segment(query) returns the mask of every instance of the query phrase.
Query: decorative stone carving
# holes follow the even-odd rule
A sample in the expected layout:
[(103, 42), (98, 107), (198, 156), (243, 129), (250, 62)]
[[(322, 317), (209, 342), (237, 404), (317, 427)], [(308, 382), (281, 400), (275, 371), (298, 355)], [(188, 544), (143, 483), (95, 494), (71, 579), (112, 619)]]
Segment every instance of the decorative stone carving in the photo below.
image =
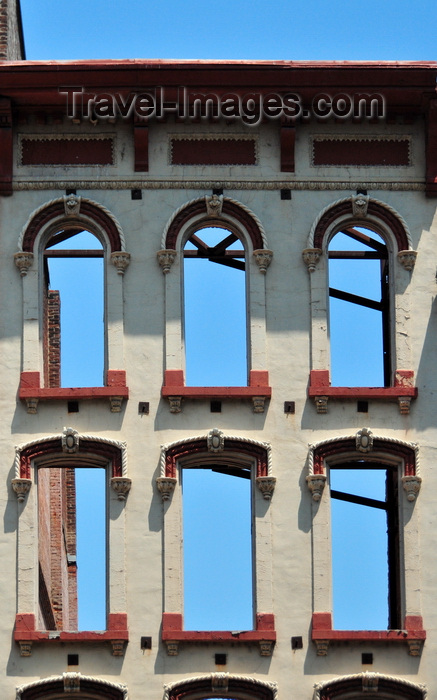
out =
[(213, 673), (211, 677), (211, 690), (215, 692), (228, 693), (229, 675), (226, 673)]
[(79, 436), (77, 431), (72, 428), (64, 428), (63, 434), (61, 439), (62, 449), (64, 453), (70, 454), (78, 452), (79, 448)]
[(80, 673), (69, 672), (63, 674), (64, 688), (64, 693), (73, 692), (80, 692), (80, 677), (81, 679)]
[(371, 431), (367, 428), (363, 428), (357, 432), (355, 437), (356, 443), (356, 450), (360, 452), (366, 453), (372, 451), (373, 447), (373, 435)]
[(66, 216), (74, 216), (79, 214), (80, 210), (81, 198), (73, 194), (68, 195), (64, 195), (64, 208)]
[(168, 656), (177, 656), (179, 653), (179, 643), (176, 641), (167, 641), (166, 643)]
[(177, 254), (176, 250), (164, 249), (157, 252), (157, 256), (159, 264), (162, 270), (163, 274), (168, 274), (176, 258)]
[(367, 212), (369, 200), (369, 196), (361, 194), (356, 194), (351, 197), (352, 202), (352, 206), (353, 216), (359, 218), (367, 218)]
[(411, 272), (414, 268), (417, 256), (417, 251), (411, 250), (402, 250), (397, 253), (397, 257), (399, 262), (404, 268), (404, 269)]
[(132, 482), (131, 478), (125, 477), (111, 477), (111, 486), (117, 495), (119, 501), (125, 501), (127, 496), (131, 488)]
[(37, 398), (26, 398), (27, 412), (29, 414), (37, 414), (37, 411), (39, 399)]
[(423, 646), (423, 640), (408, 640), (407, 643), (408, 643), (409, 651), (409, 655), (417, 657), (422, 655), (421, 654)]
[(126, 270), (130, 263), (130, 253), (123, 251), (116, 251), (111, 254), (111, 261), (115, 268), (116, 268), (119, 275), (124, 275), (125, 270)]
[(111, 396), (110, 399), (110, 411), (114, 413), (122, 412), (121, 411), (123, 401), (123, 397), (119, 396)]
[(322, 474), (311, 474), (306, 477), (307, 484), (309, 489), (312, 494), (313, 500), (317, 502), (321, 499), (325, 485), (326, 481), (326, 475)]
[(410, 413), (410, 409), (411, 397), (398, 397), (398, 400), (400, 412), (401, 415), (407, 415)]
[(378, 684), (379, 676), (374, 673), (365, 672), (362, 677), (362, 688), (363, 692), (373, 692), (378, 693)]
[(174, 492), (177, 481), (176, 477), (158, 477), (156, 480), (158, 490), (161, 494), (162, 500), (163, 502), (169, 500), (173, 492)]
[(170, 406), (170, 412), (176, 414), (182, 412), (182, 397), (180, 396), (169, 396), (168, 399)]
[(124, 650), (125, 644), (124, 640), (111, 640), (112, 655), (115, 656), (123, 656), (124, 654)]
[(222, 216), (223, 200), (223, 195), (218, 195), (214, 194), (211, 196), (205, 196), (206, 207), (207, 211), (207, 216), (212, 218), (216, 217), (220, 218)]
[(259, 642), (260, 650), (260, 655), (263, 656), (272, 656), (273, 649), (274, 643), (273, 641), (261, 641)]
[(20, 653), (21, 657), (30, 657), (32, 654), (32, 642), (30, 641), (19, 641)]
[(316, 409), (318, 414), (324, 414), (328, 413), (328, 396), (315, 396), (314, 398)]
[(208, 451), (216, 453), (217, 452), (222, 452), (224, 449), (224, 433), (218, 429), (214, 428), (208, 433), (207, 438), (207, 443)]
[(302, 253), (303, 259), (310, 273), (314, 272), (322, 254), (322, 250), (318, 248), (308, 248), (304, 249)]
[(30, 490), (32, 483), (32, 479), (22, 478), (14, 478), (11, 482), (13, 489), (17, 496), (18, 502), (21, 503), (25, 501), (25, 497)]
[(253, 255), (259, 268), (260, 273), (265, 274), (270, 264), (273, 257), (273, 251), (266, 249), (258, 249), (253, 251)]
[(265, 407), (265, 400), (266, 400), (264, 396), (253, 396), (252, 399), (253, 409), (253, 413), (264, 413)]
[(270, 476), (257, 476), (256, 479), (256, 483), (265, 500), (271, 500), (275, 488), (276, 482), (276, 477)]
[(29, 252), (18, 252), (14, 254), (14, 261), (16, 266), (20, 272), (20, 276), (26, 276), (29, 269), (32, 266), (34, 257), (33, 253)]
[(404, 476), (403, 475), (402, 480), (403, 487), (407, 495), (407, 500), (411, 502), (415, 501), (421, 487), (422, 479), (420, 476), (414, 475)]
[(329, 640), (323, 640), (317, 639), (319, 640), (315, 640), (315, 643), (318, 657), (319, 656), (327, 656), (328, 652), (329, 644)]

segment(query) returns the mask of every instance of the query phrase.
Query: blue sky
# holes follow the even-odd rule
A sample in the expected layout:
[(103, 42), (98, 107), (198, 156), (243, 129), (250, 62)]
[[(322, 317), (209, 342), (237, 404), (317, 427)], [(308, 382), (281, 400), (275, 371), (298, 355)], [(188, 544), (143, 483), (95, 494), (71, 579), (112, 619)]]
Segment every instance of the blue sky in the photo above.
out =
[[(226, 0), (218, 5), (209, 6), (199, 0), (187, 0), (183, 3), (134, 0), (121, 4), (119, 0), (77, 0), (73, 4), (56, 0), (21, 0), (27, 60), (64, 60), (141, 58), (164, 59), (278, 60), (369, 61), (427, 61), (436, 59), (437, 3), (433, 0), (423, 0), (415, 5), (406, 0), (368, 0), (366, 4), (340, 0), (308, 0), (304, 3), (293, 0), (267, 3), (263, 0)], [(374, 621), (351, 620), (352, 611), (344, 611), (339, 627), (385, 627), (383, 610)], [(247, 609), (244, 623), (234, 619), (228, 626), (239, 629), (247, 626)], [(101, 621), (82, 622), (82, 628), (105, 626)], [(345, 557), (335, 551), (335, 567), (344, 565)], [(207, 552), (214, 545), (204, 542), (194, 546)], [(368, 572), (375, 566), (371, 547)], [(356, 551), (364, 546), (353, 542), (347, 546)], [(193, 376), (190, 383), (205, 383)], [(214, 621), (206, 622), (202, 626), (217, 626)], [(375, 607), (373, 596), (367, 606)], [(370, 522), (366, 534), (375, 527)], [(364, 578), (367, 589), (370, 580)], [(380, 384), (369, 380), (367, 384)], [(207, 383), (232, 383), (216, 381)]]

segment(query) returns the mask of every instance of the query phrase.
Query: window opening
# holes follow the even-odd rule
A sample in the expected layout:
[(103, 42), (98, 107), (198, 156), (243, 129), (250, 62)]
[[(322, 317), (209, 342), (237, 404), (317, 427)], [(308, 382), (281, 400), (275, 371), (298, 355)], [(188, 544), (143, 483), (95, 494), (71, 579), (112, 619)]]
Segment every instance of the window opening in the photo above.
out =
[(372, 231), (362, 228), (347, 228), (337, 233), (330, 242), (328, 253), (329, 259), (330, 331), (331, 363), (331, 380), (333, 386), (389, 386), (391, 380), (389, 321), (389, 297), (388, 252), (382, 237)]
[(104, 268), (103, 263), (104, 253), (102, 245), (95, 235), (79, 228), (70, 228), (58, 232), (51, 237), (44, 252), (45, 300), (45, 325), (44, 334), (45, 356), (45, 386), (80, 387), (103, 386), (104, 360)]
[(330, 468), (334, 624), (335, 629), (361, 630), (376, 629), (400, 629), (399, 521), (397, 500), (397, 469), (364, 462), (353, 462)]
[(235, 234), (228, 230), (216, 227), (208, 227), (195, 232), (189, 237), (184, 250), (184, 331), (186, 358), (186, 383), (190, 386), (245, 386), (247, 382), (247, 319), (246, 306), (245, 253), (242, 243)]
[(68, 631), (85, 630), (106, 630), (106, 469), (96, 467), (40, 466), (38, 471), (39, 577), (39, 629)]
[(182, 472), (183, 502), (184, 582), (184, 626), (186, 630), (252, 630), (254, 623), (253, 600), (252, 525), (252, 488), (251, 469), (219, 465), (209, 465), (208, 467), (184, 468)]

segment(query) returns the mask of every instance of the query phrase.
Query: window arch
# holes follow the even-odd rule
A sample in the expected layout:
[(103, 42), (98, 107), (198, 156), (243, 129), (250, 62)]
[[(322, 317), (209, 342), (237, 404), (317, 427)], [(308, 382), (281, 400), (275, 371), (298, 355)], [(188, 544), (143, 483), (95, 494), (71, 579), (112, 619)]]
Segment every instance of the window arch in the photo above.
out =
[[(271, 472), (270, 449), (268, 445), (252, 440), (228, 437), (215, 428), (206, 435), (165, 446), (161, 456), (161, 475), (156, 481), (164, 502), (165, 515), (164, 526), (165, 584), (165, 599), (162, 632), (163, 639), (167, 644), (169, 654), (177, 653), (179, 642), (201, 641), (242, 642), (259, 643), (262, 655), (269, 655), (275, 638), (273, 613), (269, 612), (272, 608), (272, 590), (267, 576), (261, 574), (271, 568), (271, 550), (265, 543), (270, 533), (269, 502), (274, 488), (275, 480)], [(188, 629), (184, 626), (182, 611), (184, 604), (181, 594), (182, 584), (183, 558), (178, 544), (182, 539), (182, 488), (182, 475), (185, 470), (196, 480), (201, 480), (201, 469), (228, 479), (241, 477), (251, 488), (244, 494), (253, 500), (253, 541), (248, 543), (250, 549), (254, 545), (254, 559), (253, 564), (256, 596), (252, 596), (252, 580), (247, 585), (246, 596), (250, 605), (256, 600), (254, 619), (247, 630), (237, 634), (224, 630), (220, 623), (208, 630)], [(263, 537), (257, 548), (257, 527), (262, 529)], [(205, 569), (210, 571), (210, 566), (205, 563)], [(188, 509), (194, 505), (185, 503)], [(230, 486), (226, 482), (225, 491)], [(250, 510), (250, 502), (245, 509)]]
[[(407, 275), (413, 270), (416, 255), (406, 223), (398, 213), (387, 205), (366, 195), (358, 194), (338, 201), (321, 212), (312, 227), (303, 257), (310, 273), (312, 326), (312, 351), (309, 396), (315, 398), (318, 412), (327, 413), (328, 398), (398, 399), (401, 413), (408, 413), (411, 399), (417, 395), (411, 363), (410, 347), (406, 339), (409, 330), (395, 320), (405, 316), (396, 306), (400, 293), (409, 281)], [(359, 347), (358, 352), (364, 352), (362, 361), (357, 363), (354, 377), (347, 377), (347, 382), (331, 385), (330, 361), (328, 291), (329, 287), (335, 321), (334, 304), (344, 304), (362, 310), (363, 316), (361, 324), (366, 323), (363, 345), (370, 332), (373, 337), (372, 344), (380, 347), (379, 373), (372, 377), (373, 381), (380, 377), (379, 385), (367, 386), (361, 367), (369, 361), (365, 348)], [(354, 265), (376, 267), (373, 293), (368, 291), (362, 274), (357, 285), (357, 273), (352, 269), (350, 286), (343, 287), (344, 275), (341, 283), (328, 284), (328, 258), (330, 258), (330, 273), (334, 276), (334, 264), (352, 267)], [(343, 310), (339, 310), (341, 323), (331, 327), (332, 333), (353, 334)], [(375, 326), (364, 314), (376, 315)], [(339, 251), (335, 241), (341, 242)]]
[(85, 676), (79, 673), (64, 673), (62, 676), (52, 677), (39, 680), (35, 682), (23, 685), (17, 688), (16, 700), (67, 700), (67, 698), (77, 698), (77, 700), (127, 700), (128, 695), (126, 686), (122, 684), (117, 684), (112, 682)]
[[(20, 645), (22, 655), (30, 655), (33, 642), (86, 641), (110, 641), (113, 646), (113, 654), (123, 654), (124, 642), (128, 639), (126, 613), (113, 608), (113, 600), (125, 600), (124, 582), (119, 573), (125, 553), (119, 548), (107, 554), (106, 573), (95, 599), (106, 598), (102, 633), (78, 624), (76, 523), (80, 516), (77, 504), (85, 493), (95, 490), (95, 480), (88, 479), (80, 491), (75, 489), (75, 474), (80, 470), (90, 472), (89, 477), (100, 471), (108, 476), (98, 484), (108, 500), (106, 520), (107, 538), (110, 550), (113, 539), (123, 535), (124, 524), (122, 505), (130, 488), (131, 482), (127, 475), (126, 449), (123, 443), (80, 435), (74, 429), (66, 428), (62, 435), (43, 438), (17, 448), (13, 489), (17, 495), (19, 504), (18, 535), (20, 542), (18, 568), (18, 597), (15, 639)], [(93, 608), (93, 600), (86, 600), (87, 608)], [(39, 488), (30, 489), (34, 480)], [(88, 617), (78, 618), (86, 621), (92, 618)], [(92, 507), (98, 507), (98, 498)], [(21, 505), (26, 500), (26, 508)]]
[(272, 682), (267, 682), (232, 674), (219, 674), (211, 673), (211, 674), (174, 682), (165, 686), (164, 700), (200, 700), (200, 698), (226, 698), (242, 700), (277, 700), (277, 685)]
[[(23, 279), (23, 371), (21, 376), (20, 397), (27, 402), (28, 412), (35, 414), (39, 400), (108, 397), (111, 401), (111, 411), (120, 411), (122, 399), (128, 396), (123, 365), (123, 349), (120, 334), (113, 332), (123, 317), (122, 276), (129, 263), (129, 255), (125, 249), (124, 237), (120, 225), (108, 210), (92, 201), (75, 195), (66, 195), (43, 205), (32, 214), (23, 229), (19, 241), (19, 252), (15, 254), (15, 262)], [(103, 386), (96, 386), (95, 378), (84, 381), (85, 387), (71, 389), (61, 387), (59, 368), (59, 300), (57, 294), (48, 294), (49, 266), (55, 257), (59, 259), (103, 259), (105, 280), (105, 287), (111, 287), (111, 294), (102, 296), (100, 315), (104, 317), (104, 349), (101, 354), (105, 369)], [(71, 242), (82, 237), (86, 240), (74, 247)], [(40, 358), (35, 358), (34, 347), (41, 347)], [(86, 331), (80, 326), (75, 330), (86, 336)], [(89, 249), (85, 252), (78, 250), (85, 245)], [(39, 298), (43, 300), (39, 305), (34, 302)], [(108, 304), (103, 315), (103, 303)], [(68, 250), (59, 250), (66, 245)], [(85, 388), (91, 384), (91, 389)]]
[[(271, 394), (266, 367), (265, 309), (265, 287), (264, 276), (273, 254), (267, 247), (266, 236), (260, 221), (246, 206), (227, 197), (214, 194), (193, 200), (176, 211), (165, 228), (162, 240), (162, 250), (158, 252), (158, 260), (165, 275), (166, 316), (166, 368), (162, 394), (171, 400), (171, 411), (180, 412), (182, 398), (194, 399), (240, 397), (252, 398), (255, 412), (263, 412), (264, 402)], [(195, 245), (186, 251), (186, 257), (200, 257), (242, 270), (244, 248), (247, 285), (247, 370), (248, 381), (242, 386), (185, 386), (185, 359), (183, 349), (183, 306), (180, 283), (182, 271), (183, 252), (188, 240)], [(209, 244), (202, 239), (202, 230), (223, 231), (222, 239)], [(226, 318), (216, 314), (212, 308), (205, 324), (219, 324), (226, 329)], [(228, 247), (238, 240), (239, 254)], [(239, 322), (246, 324), (246, 320)]]
[(361, 698), (383, 698), (387, 700), (426, 700), (426, 690), (424, 686), (394, 677), (376, 673), (366, 673), (341, 677), (320, 683), (315, 686), (314, 700), (349, 700)]
[[(421, 478), (418, 472), (418, 452), (417, 445), (374, 435), (366, 427), (352, 436), (327, 440), (311, 447), (309, 455), (309, 473), (307, 481), (314, 503), (313, 524), (314, 611), (312, 636), (320, 655), (326, 654), (330, 641), (352, 640), (407, 642), (411, 655), (419, 655), (426, 634), (422, 627), (421, 606), (417, 583), (419, 572), (413, 553), (418, 549), (418, 525), (414, 508), (414, 503), (421, 486)], [(334, 629), (332, 609), (333, 583), (326, 576), (326, 571), (331, 569), (331, 557), (334, 546), (331, 532), (332, 510), (332, 498), (354, 506), (376, 508), (386, 512), (389, 526), (388, 545), (389, 566), (387, 573), (390, 604), (388, 629), (383, 631), (384, 624), (377, 627), (378, 631), (367, 631), (371, 625), (363, 624), (358, 628)], [(371, 480), (373, 469), (384, 473), (388, 485), (381, 484), (382, 495), (378, 491), (379, 486)], [(352, 478), (350, 489), (346, 481), (334, 483), (330, 472), (335, 471)], [(345, 525), (339, 532), (342, 546), (346, 548)], [(358, 574), (367, 568), (361, 560), (357, 568)], [(399, 636), (398, 629), (407, 630), (405, 634)], [(325, 483), (330, 483), (330, 489), (324, 490)], [(381, 535), (385, 535), (385, 526), (383, 522)], [(408, 548), (403, 546), (404, 539), (408, 540)], [(352, 569), (355, 565), (349, 559), (349, 565)], [(361, 530), (365, 527), (361, 519)]]

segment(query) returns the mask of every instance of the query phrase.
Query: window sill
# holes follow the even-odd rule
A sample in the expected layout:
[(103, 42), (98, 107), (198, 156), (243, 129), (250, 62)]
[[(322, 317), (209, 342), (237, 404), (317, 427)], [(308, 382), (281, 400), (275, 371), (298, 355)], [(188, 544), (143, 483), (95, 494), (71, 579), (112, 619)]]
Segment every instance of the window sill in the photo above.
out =
[(39, 401), (56, 400), (62, 400), (66, 401), (99, 399), (106, 398), (109, 400), (111, 412), (120, 412), (122, 406), (123, 400), (129, 398), (129, 390), (126, 384), (126, 373), (122, 370), (107, 370), (107, 385), (103, 387), (76, 387), (72, 388), (56, 387), (41, 387), (40, 382), (40, 372), (21, 372), (19, 392), (19, 398), (27, 403), (27, 413), (36, 415)]
[(185, 386), (183, 370), (165, 370), (164, 384), (162, 388), (162, 396), (169, 400), (170, 408), (170, 412), (175, 413), (181, 413), (182, 399), (202, 400), (221, 399), (252, 399), (253, 413), (263, 413), (265, 408), (265, 400), (271, 398), (272, 391), (269, 385), (268, 372), (261, 370), (251, 370), (250, 375), (249, 386), (239, 387), (189, 387)]
[(110, 613), (108, 617), (108, 629), (103, 631), (84, 631), (36, 630), (35, 625), (35, 614), (17, 614), (14, 633), (14, 640), (19, 644), (21, 656), (31, 656), (33, 643), (63, 643), (67, 642), (93, 643), (110, 642), (113, 656), (123, 656), (125, 644), (129, 639), (126, 613)]
[(248, 631), (189, 631), (183, 630), (183, 619), (181, 613), (163, 613), (162, 626), (162, 641), (166, 643), (168, 655), (172, 656), (179, 655), (179, 642), (228, 643), (259, 643), (261, 656), (271, 656), (276, 638), (276, 632), (274, 626), (274, 614), (262, 613), (256, 615), (256, 629)]
[(398, 401), (400, 413), (404, 415), (409, 413), (411, 400), (416, 398), (419, 390), (414, 385), (414, 370), (396, 370), (394, 387), (334, 387), (330, 385), (329, 370), (310, 370), (310, 382), (307, 395), (315, 400), (317, 412), (323, 414), (328, 413), (328, 399), (382, 400), (389, 401), (394, 399)]
[(386, 630), (376, 631), (358, 630), (354, 631), (344, 630), (336, 630), (332, 629), (332, 617), (331, 613), (313, 613), (312, 622), (312, 633), (311, 637), (317, 648), (317, 655), (322, 656), (326, 656), (330, 642), (391, 642), (396, 643), (403, 642), (408, 644), (409, 650), (409, 654), (413, 656), (420, 656), (423, 645), (426, 638), (426, 632), (423, 628), (422, 617), (410, 615), (406, 616), (404, 622), (405, 628), (401, 630)]

